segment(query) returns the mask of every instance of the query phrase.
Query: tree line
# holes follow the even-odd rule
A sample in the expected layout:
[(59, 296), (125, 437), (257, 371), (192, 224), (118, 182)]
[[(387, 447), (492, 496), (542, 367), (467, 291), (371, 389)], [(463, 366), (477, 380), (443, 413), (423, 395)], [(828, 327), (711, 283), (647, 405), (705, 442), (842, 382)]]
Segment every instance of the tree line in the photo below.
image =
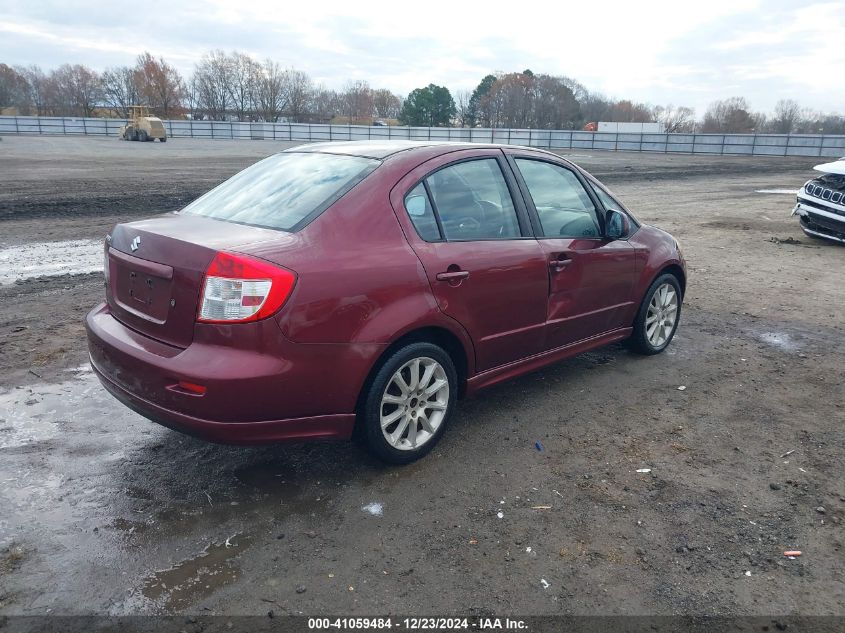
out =
[(780, 100), (771, 114), (753, 111), (745, 98), (735, 97), (712, 102), (699, 120), (693, 107), (670, 105), (655, 105), (615, 99), (590, 90), (572, 78), (532, 72), (529, 68), (520, 72), (488, 74), (473, 90), (450, 91), (447, 87), (431, 84), (415, 89), (404, 98), (385, 88), (372, 88), (367, 81), (349, 81), (339, 90), (314, 83), (307, 73), (269, 59), (260, 61), (242, 52), (214, 50), (204, 54), (186, 79), (168, 62), (145, 51), (132, 66), (109, 67), (100, 73), (82, 64), (66, 64), (46, 72), (37, 66), (10, 66), (0, 62), (0, 108), (12, 107), (22, 115), (57, 116), (104, 116), (127, 117), (130, 105), (146, 105), (161, 118), (189, 118), (200, 120), (275, 121), (366, 124), (379, 120), (406, 125), (551, 129), (580, 129), (590, 122), (661, 122), (667, 132), (766, 133), (814, 133), (845, 134), (845, 118), (840, 114), (816, 112), (802, 107), (794, 100)]

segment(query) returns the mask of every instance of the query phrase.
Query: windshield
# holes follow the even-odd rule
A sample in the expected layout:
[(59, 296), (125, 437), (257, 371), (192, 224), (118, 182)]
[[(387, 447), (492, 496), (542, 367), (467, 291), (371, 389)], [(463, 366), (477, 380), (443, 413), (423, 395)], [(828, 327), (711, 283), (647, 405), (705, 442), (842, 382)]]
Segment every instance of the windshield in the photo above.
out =
[(299, 230), (358, 183), (379, 165), (379, 161), (363, 157), (315, 153), (284, 152), (267, 158), (240, 172), (185, 207), (181, 212), (260, 227), (292, 231)]

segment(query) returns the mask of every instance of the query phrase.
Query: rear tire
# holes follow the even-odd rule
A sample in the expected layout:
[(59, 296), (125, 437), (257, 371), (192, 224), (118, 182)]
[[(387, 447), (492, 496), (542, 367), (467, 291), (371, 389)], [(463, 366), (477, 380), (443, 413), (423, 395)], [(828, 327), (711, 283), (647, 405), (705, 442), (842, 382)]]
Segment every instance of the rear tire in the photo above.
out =
[(382, 365), (366, 389), (358, 417), (360, 431), (369, 451), (382, 460), (396, 464), (408, 464), (424, 456), (433, 449), (442, 436), (454, 410), (458, 388), (456, 371), (452, 359), (442, 348), (430, 343), (419, 342), (407, 345), (394, 352)]
[(138, 133), (138, 140), (142, 142), (146, 142), (148, 140), (148, 136), (146, 131), (144, 130), (139, 130)]
[(168, 140), (167, 139), (166, 137), (162, 137), (161, 139), (160, 137), (160, 142), (163, 143), (164, 143)]
[(681, 313), (682, 295), (679, 281), (673, 274), (662, 274), (651, 285), (645, 295), (634, 322), (630, 345), (635, 352), (646, 355), (652, 355), (663, 352), (672, 340), (679, 324)]

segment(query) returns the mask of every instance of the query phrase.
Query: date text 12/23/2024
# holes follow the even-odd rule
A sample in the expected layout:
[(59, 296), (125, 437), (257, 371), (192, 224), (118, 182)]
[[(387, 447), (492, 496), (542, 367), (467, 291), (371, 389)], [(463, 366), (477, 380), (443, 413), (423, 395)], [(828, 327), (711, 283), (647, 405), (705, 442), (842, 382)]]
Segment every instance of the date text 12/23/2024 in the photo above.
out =
[(523, 630), (527, 628), (526, 621), (518, 619), (487, 617), (468, 618), (422, 617), (401, 618), (381, 617), (366, 618), (360, 617), (350, 618), (308, 618), (308, 630), (342, 630), (381, 629), (428, 630), (438, 631), (447, 630)]

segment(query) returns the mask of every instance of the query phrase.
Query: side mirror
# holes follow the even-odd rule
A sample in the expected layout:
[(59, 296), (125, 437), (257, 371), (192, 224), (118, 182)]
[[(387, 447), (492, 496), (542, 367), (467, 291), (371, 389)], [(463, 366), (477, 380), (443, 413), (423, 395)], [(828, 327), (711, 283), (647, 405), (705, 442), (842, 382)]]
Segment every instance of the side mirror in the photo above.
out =
[(611, 209), (606, 211), (605, 220), (605, 237), (612, 240), (620, 239), (626, 237), (630, 231), (630, 223), (627, 215), (617, 210)]
[(426, 201), (426, 197), (422, 195), (414, 195), (406, 198), (405, 201), (405, 206), (408, 213), (412, 216), (425, 216), (427, 206)]

